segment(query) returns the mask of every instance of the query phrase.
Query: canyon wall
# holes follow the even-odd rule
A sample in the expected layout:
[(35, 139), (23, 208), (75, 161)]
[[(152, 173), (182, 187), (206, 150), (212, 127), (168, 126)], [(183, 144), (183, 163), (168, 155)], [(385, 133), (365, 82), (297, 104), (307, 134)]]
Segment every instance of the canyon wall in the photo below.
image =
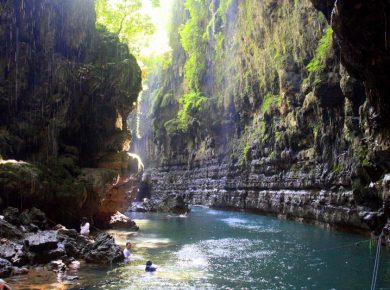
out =
[(129, 54), (127, 45), (121, 44), (117, 36), (96, 25), (94, 0), (80, 0), (58, 1), (53, 0), (17, 1), (0, 2), (0, 203), (0, 207), (13, 206), (23, 209), (35, 206), (45, 210), (50, 218), (68, 224), (78, 224), (80, 216), (86, 215), (97, 223), (103, 223), (111, 213), (127, 207), (132, 184), (136, 185), (137, 161), (127, 155), (131, 135), (126, 123), (127, 116), (133, 108), (141, 88), (141, 72), (135, 58)]
[[(143, 124), (151, 124), (152, 131), (143, 130), (143, 138), (136, 140), (134, 148), (143, 158), (148, 169), (144, 176), (152, 197), (151, 206), (157, 210), (167, 210), (174, 200), (184, 200), (190, 203), (258, 211), (313, 222), (364, 230), (379, 228), (384, 224), (387, 211), (389, 172), (389, 140), (387, 84), (389, 55), (385, 19), (389, 4), (359, 1), (299, 1), (277, 0), (255, 1), (216, 0), (189, 1), (175, 1), (171, 40), (173, 50), (170, 66), (150, 78), (148, 91), (144, 93)], [(380, 20), (371, 25), (374, 15), (380, 15)]]

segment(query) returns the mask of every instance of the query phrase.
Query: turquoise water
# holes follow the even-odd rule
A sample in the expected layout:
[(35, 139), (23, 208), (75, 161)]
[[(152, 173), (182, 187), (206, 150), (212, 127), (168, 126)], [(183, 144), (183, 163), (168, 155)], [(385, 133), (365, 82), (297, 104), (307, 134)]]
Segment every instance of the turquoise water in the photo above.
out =
[[(375, 250), (370, 244), (367, 237), (347, 233), (326, 230), (313, 226), (249, 213), (222, 211), (195, 207), (187, 217), (162, 214), (150, 214), (134, 213), (130, 216), (135, 219), (140, 228), (139, 233), (133, 233), (116, 231), (112, 232), (120, 244), (130, 241), (135, 245), (130, 265), (120, 265), (116, 267), (103, 268), (96, 266), (82, 266), (77, 274), (81, 279), (74, 284), (70, 283), (66, 289), (370, 289)], [(377, 289), (390, 289), (390, 254), (383, 248), (378, 277)], [(156, 273), (144, 273), (144, 263), (150, 259), (159, 267)]]

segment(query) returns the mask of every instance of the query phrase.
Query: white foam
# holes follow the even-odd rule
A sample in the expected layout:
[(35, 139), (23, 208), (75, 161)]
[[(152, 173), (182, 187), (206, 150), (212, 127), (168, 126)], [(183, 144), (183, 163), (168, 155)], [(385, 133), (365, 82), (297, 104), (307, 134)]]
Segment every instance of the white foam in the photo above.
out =
[(271, 255), (275, 252), (273, 251), (263, 249), (263, 242), (259, 240), (239, 239), (231, 238), (224, 238), (226, 239), (207, 240), (200, 242), (200, 247), (205, 253), (209, 258), (232, 258), (238, 260), (246, 259), (255, 257), (259, 258), (263, 258)]
[(185, 245), (176, 253), (178, 261), (178, 263), (182, 265), (184, 267), (206, 267), (208, 266), (208, 262), (207, 258), (202, 252), (200, 248), (196, 245)]
[(266, 227), (262, 225), (255, 222), (248, 222), (247, 220), (238, 218), (227, 218), (221, 220), (225, 222), (230, 226), (236, 228), (244, 229), (252, 231), (259, 233), (279, 233), (280, 231), (274, 228), (270, 227)]

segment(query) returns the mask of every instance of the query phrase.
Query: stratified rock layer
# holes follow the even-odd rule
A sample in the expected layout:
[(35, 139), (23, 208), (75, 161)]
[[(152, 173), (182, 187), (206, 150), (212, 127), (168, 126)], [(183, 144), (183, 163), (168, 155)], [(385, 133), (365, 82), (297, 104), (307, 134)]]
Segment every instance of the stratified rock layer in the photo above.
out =
[[(183, 47), (172, 37), (174, 50), (171, 66), (150, 84), (150, 100), (154, 105), (151, 114), (152, 131), (144, 133), (145, 137), (133, 146), (151, 168), (148, 172), (148, 187), (152, 197), (145, 207), (154, 210), (169, 210), (169, 199), (173, 203), (178, 197), (190, 203), (252, 210), (337, 226), (380, 231), (389, 215), (388, 201), (389, 193), (386, 180), (390, 170), (388, 79), (390, 75), (388, 42), (385, 22), (389, 4), (385, 1), (275, 1), (234, 1), (216, 3), (210, 0), (194, 8), (190, 4), (190, 14), (177, 2), (174, 21), (178, 27), (191, 18), (189, 25), (195, 22), (202, 33), (182, 34), (186, 42)], [(186, 125), (177, 117), (178, 109), (183, 109), (183, 96), (194, 90), (206, 99), (200, 106), (188, 105)], [(191, 48), (192, 43), (203, 44), (204, 55)], [(193, 61), (200, 65), (194, 69)]]

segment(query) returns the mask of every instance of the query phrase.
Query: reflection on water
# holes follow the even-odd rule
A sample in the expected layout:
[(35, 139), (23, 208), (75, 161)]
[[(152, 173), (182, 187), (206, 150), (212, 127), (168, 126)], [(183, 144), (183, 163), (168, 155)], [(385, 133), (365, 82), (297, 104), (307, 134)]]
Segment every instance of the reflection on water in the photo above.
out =
[[(58, 282), (56, 276), (50, 271), (34, 271), (28, 276), (15, 277), (10, 280), (15, 289), (368, 289), (371, 283), (371, 272), (375, 253), (375, 249), (369, 247), (370, 242), (354, 243), (368, 239), (362, 236), (324, 230), (311, 226), (247, 213), (220, 211), (203, 208), (196, 208), (187, 216), (177, 216), (160, 214), (134, 213), (129, 214), (136, 221), (140, 228), (140, 232), (109, 231), (120, 245), (124, 246), (127, 241), (131, 241), (134, 246), (130, 265), (121, 264), (115, 267), (106, 267), (82, 264), (79, 271), (69, 275), (77, 275), (81, 278), (76, 281)], [(390, 274), (389, 253), (383, 250), (378, 279), (379, 289), (390, 289)], [(153, 273), (145, 273), (144, 269), (146, 260), (152, 260), (158, 270)]]

